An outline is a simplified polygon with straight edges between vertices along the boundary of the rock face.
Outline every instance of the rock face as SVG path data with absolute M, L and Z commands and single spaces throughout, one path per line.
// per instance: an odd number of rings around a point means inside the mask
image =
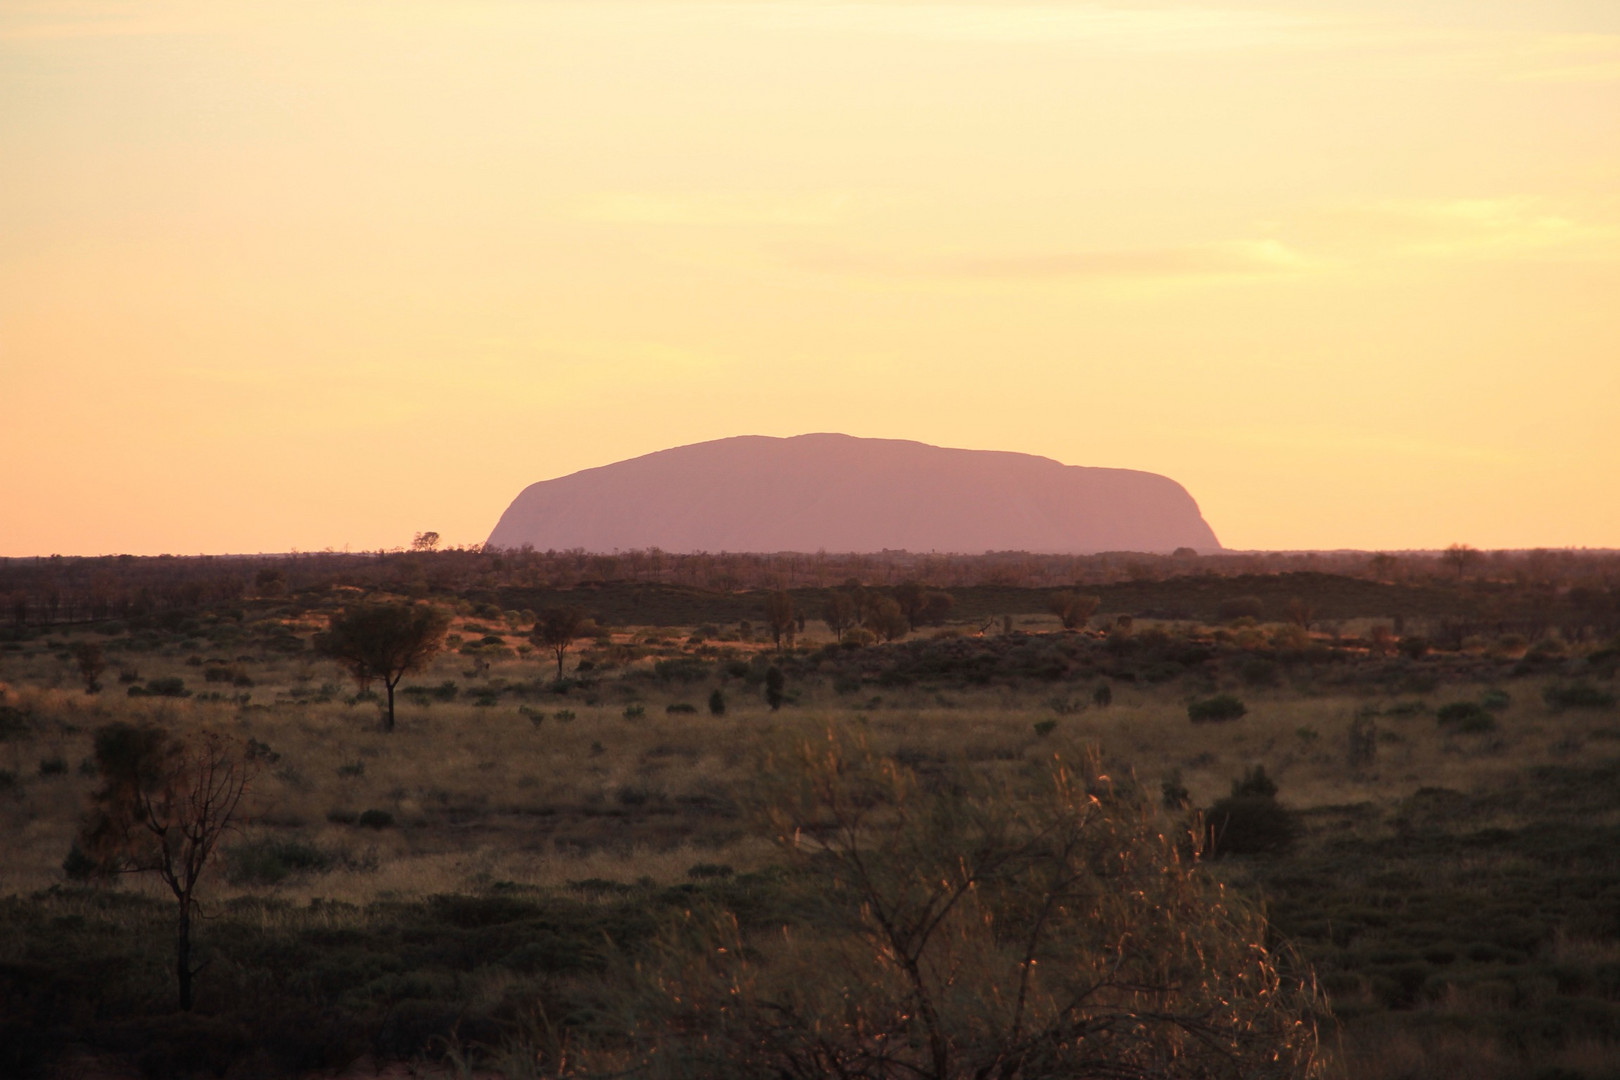
M 940 448 L 912 441 L 857 438 L 839 434 L 808 434 L 790 438 L 742 436 L 675 448 L 529 485 L 508 507 L 488 539 L 492 547 L 603 551 L 657 548 L 672 552 L 874 552 L 886 549 L 973 554 L 994 550 L 1081 554 L 1103 551 L 1169 552 L 1182 546 L 1209 553 L 1221 547 L 1187 490 L 1164 476 L 1132 470 L 1067 466 L 1048 458 L 1018 453 Z

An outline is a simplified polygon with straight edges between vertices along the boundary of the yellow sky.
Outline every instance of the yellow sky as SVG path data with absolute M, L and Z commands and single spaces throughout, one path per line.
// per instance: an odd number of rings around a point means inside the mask
M 524 484 L 666 447 L 732 435 L 840 431 L 1163 472 L 1187 485 L 1225 545 L 1244 548 L 1620 545 L 1620 9 L 1612 0 L 1185 3 L 592 0 L 5 2 L 0 27 L 0 555 L 395 547 L 423 528 L 476 544 Z

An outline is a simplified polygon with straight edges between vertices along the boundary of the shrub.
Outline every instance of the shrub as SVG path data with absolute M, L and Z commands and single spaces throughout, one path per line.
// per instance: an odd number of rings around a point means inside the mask
M 1192 723 L 1225 722 L 1234 721 L 1246 715 L 1246 707 L 1241 700 L 1232 695 L 1224 694 L 1205 699 L 1198 699 L 1189 703 L 1187 708 L 1189 719 Z
M 1110 685 L 1106 683 L 1102 683 L 1097 686 L 1092 695 L 1094 703 L 1099 707 L 1107 707 L 1112 704 L 1113 696 Z
M 225 852 L 227 881 L 237 885 L 275 885 L 295 873 L 331 869 L 332 858 L 311 844 L 295 839 L 263 839 L 238 844 Z
M 65 775 L 70 771 L 67 761 L 61 755 L 40 760 L 38 767 L 38 774 L 42 777 Z
M 1442 706 L 1436 710 L 1436 720 L 1442 726 L 1460 733 L 1471 734 L 1486 733 L 1496 729 L 1496 718 L 1483 706 L 1474 702 L 1453 702 Z
M 1227 598 L 1218 604 L 1216 615 L 1218 622 L 1234 622 L 1240 619 L 1249 619 L 1260 620 L 1264 611 L 1264 604 L 1260 598 L 1252 595 Z
M 1262 921 L 1186 859 L 1136 789 L 1111 784 L 1090 761 L 1080 773 L 1057 762 L 1032 790 L 1014 790 L 967 771 L 937 785 L 893 761 L 831 739 L 799 747 L 796 761 L 761 783 L 761 812 L 784 854 L 818 898 L 814 918 L 792 925 L 691 908 L 672 930 L 668 946 L 623 982 L 622 1039 L 595 1061 L 590 1046 L 579 1050 L 582 1074 L 810 1078 L 826 1077 L 1305 1076 L 1316 1049 L 1312 990 L 1280 973 Z
M 1481 697 L 1480 702 L 1484 708 L 1494 711 L 1502 711 L 1509 707 L 1512 699 L 1508 693 L 1499 689 L 1491 689 L 1484 692 Z
M 727 705 L 723 692 L 719 688 L 715 688 L 711 693 L 708 700 L 708 709 L 711 715 L 719 717 L 725 714 Z
M 1257 765 L 1232 785 L 1232 794 L 1216 802 L 1205 815 L 1208 846 L 1215 857 L 1227 854 L 1263 854 L 1281 850 L 1291 844 L 1297 832 L 1297 821 L 1293 813 L 1276 801 L 1276 784 L 1265 773 L 1263 767 Z
M 172 676 L 148 680 L 144 687 L 130 686 L 127 692 L 130 697 L 151 696 L 174 697 L 190 697 L 190 691 L 186 690 L 182 678 Z
M 765 681 L 766 688 L 765 693 L 766 700 L 769 706 L 773 711 L 779 709 L 785 700 L 785 676 L 779 667 L 773 666 L 767 670 Z
M 1551 710 L 1558 711 L 1568 708 L 1613 708 L 1617 702 L 1615 694 L 1585 682 L 1549 685 L 1543 692 L 1543 699 Z
M 368 809 L 360 814 L 357 820 L 358 826 L 379 830 L 393 826 L 395 819 L 390 812 L 378 809 Z
M 1410 659 L 1415 660 L 1420 659 L 1430 651 L 1430 644 L 1424 637 L 1414 635 L 1402 638 L 1398 647 L 1401 653 Z
M 1190 792 L 1184 783 L 1179 769 L 1172 771 L 1163 781 L 1161 785 L 1161 801 L 1165 808 L 1173 810 L 1182 810 L 1191 805 L 1191 797 Z
M 629 720 L 639 720 L 645 716 L 645 707 L 641 704 L 637 703 L 629 705 L 624 709 L 623 714 L 624 719 Z
M 1057 725 L 1057 720 L 1049 718 L 1036 722 L 1033 726 L 1036 735 L 1043 738 L 1051 734 Z
M 693 682 L 703 680 L 708 674 L 709 666 L 701 660 L 690 657 L 678 657 L 655 662 L 654 671 L 659 679 L 667 681 Z
M 666 714 L 676 715 L 674 714 L 687 715 L 696 714 L 698 710 L 695 706 L 689 703 L 680 702 L 670 704 L 666 708 Z

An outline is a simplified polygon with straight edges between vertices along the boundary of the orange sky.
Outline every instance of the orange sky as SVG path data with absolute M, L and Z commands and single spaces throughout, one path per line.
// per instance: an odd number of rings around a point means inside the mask
M 1103 3 L 592 0 L 6 2 L 0 21 L 0 555 L 190 552 L 396 547 L 424 528 L 476 544 L 526 483 L 674 445 L 733 435 L 839 431 L 1160 471 L 1187 485 L 1224 544 L 1240 548 L 1620 546 L 1620 4 L 1470 0 Z

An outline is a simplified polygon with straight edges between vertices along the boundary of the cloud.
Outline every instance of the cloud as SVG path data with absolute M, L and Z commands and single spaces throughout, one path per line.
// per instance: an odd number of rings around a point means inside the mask
M 1620 230 L 1611 224 L 1581 220 L 1571 213 L 1550 208 L 1544 200 L 1526 197 L 1410 200 L 1384 200 L 1326 212 L 1323 216 L 1333 234 L 1326 243 L 1349 254 L 1368 253 L 1427 258 L 1501 258 L 1549 256 L 1611 259 L 1619 253 Z
M 742 226 L 825 226 L 837 222 L 850 202 L 849 196 L 838 193 L 825 193 L 791 196 L 739 192 L 713 193 L 602 192 L 586 196 L 573 203 L 570 216 L 589 222 L 622 225 L 699 226 L 719 227 Z
M 783 262 L 803 270 L 840 275 L 943 280 L 1027 282 L 1077 280 L 1115 281 L 1251 277 L 1295 273 L 1308 269 L 1311 262 L 1292 249 L 1272 239 L 1154 249 L 1076 250 L 1013 253 L 973 252 L 906 254 L 798 245 L 777 245 L 772 249 Z
M 1559 35 L 1541 35 L 1532 39 L 1516 52 L 1506 78 L 1514 81 L 1568 83 L 1611 82 L 1620 81 L 1620 34 L 1563 34 Z

